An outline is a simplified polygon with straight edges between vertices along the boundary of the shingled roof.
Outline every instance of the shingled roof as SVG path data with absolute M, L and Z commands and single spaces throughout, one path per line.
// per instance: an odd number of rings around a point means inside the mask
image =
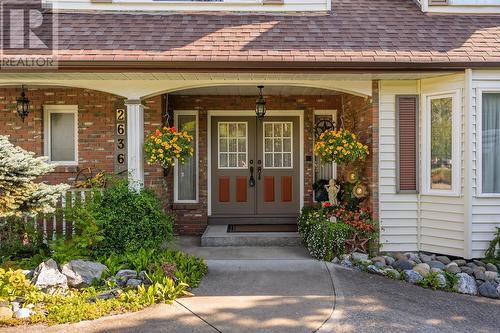
M 316 66 L 320 64 L 336 67 L 374 66 L 385 67 L 410 67 L 414 65 L 432 67 L 500 66 L 500 15 L 447 15 L 422 13 L 413 0 L 332 0 L 332 12 L 324 13 L 219 13 L 131 13 L 117 12 L 59 13 L 59 53 L 61 62 L 123 63 L 178 64 L 219 64 L 230 67 L 232 63 L 257 65 L 262 64 L 285 63 L 291 66 Z

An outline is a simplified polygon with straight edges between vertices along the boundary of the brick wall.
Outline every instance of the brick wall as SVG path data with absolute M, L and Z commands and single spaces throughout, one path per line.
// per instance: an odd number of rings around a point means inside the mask
M 115 125 L 115 115 L 114 110 L 119 107 L 123 107 L 123 99 L 114 95 L 90 90 L 69 88 L 58 88 L 28 89 L 27 95 L 31 103 L 31 111 L 23 123 L 16 113 L 16 100 L 21 93 L 20 89 L 0 89 L 0 134 L 9 135 L 11 142 L 39 155 L 43 155 L 44 145 L 43 120 L 43 105 L 78 105 L 78 153 L 79 161 L 78 166 L 57 167 L 55 172 L 48 175 L 43 179 L 50 183 L 59 183 L 63 182 L 72 184 L 78 171 L 88 167 L 100 169 L 112 173 L 114 169 Z

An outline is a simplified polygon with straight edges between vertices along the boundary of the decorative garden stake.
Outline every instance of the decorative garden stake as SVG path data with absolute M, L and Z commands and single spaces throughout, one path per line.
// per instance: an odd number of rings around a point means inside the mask
M 329 184 L 327 185 L 325 185 L 325 187 L 328 193 L 329 201 L 333 206 L 337 205 L 337 196 L 340 190 L 340 186 L 335 183 L 337 182 L 333 179 L 330 179 Z

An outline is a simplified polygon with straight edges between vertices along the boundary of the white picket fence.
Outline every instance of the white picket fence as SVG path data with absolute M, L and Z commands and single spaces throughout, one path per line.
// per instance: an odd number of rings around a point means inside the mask
M 85 202 L 92 199 L 94 196 L 95 190 L 85 189 L 70 189 L 60 198 L 57 204 L 57 209 L 55 213 L 47 214 L 40 214 L 34 217 L 24 217 L 25 223 L 31 223 L 43 233 L 45 243 L 61 238 L 67 239 L 71 237 L 75 232 L 72 221 L 66 216 L 66 210 L 69 208 L 74 207 L 77 202 Z

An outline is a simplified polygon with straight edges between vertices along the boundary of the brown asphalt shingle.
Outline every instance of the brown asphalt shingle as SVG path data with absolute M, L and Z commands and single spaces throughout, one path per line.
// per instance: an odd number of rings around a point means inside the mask
M 302 13 L 281 14 L 260 13 L 256 14 L 228 13 L 59 13 L 59 44 L 61 60 L 124 61 L 184 61 L 188 62 L 211 61 L 264 61 L 366 63 L 385 63 L 389 62 L 410 63 L 500 63 L 500 15 L 444 15 L 422 13 L 413 0 L 333 0 L 331 13 Z

